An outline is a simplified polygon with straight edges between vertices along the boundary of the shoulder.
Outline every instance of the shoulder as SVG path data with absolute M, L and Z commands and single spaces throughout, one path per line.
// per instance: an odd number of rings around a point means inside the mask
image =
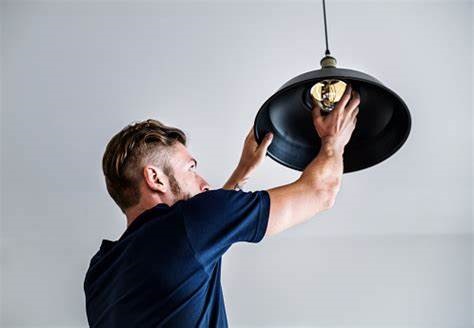
M 267 190 L 255 191 L 229 190 L 220 188 L 222 189 L 211 190 L 200 193 L 191 198 L 187 200 L 181 201 L 181 206 L 184 208 L 192 206 L 205 206 L 212 205 L 217 207 L 228 206 L 234 204 L 242 204 L 242 205 L 269 197 Z
M 184 201 L 180 201 L 180 207 L 184 217 L 204 217 L 210 220 L 216 217 L 235 217 L 248 215 L 260 209 L 265 209 L 269 207 L 270 199 L 267 190 L 249 192 L 249 191 L 218 189 L 204 192 Z

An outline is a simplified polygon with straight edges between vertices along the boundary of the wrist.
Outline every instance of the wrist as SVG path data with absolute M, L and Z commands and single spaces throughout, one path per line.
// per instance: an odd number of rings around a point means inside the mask
M 252 169 L 246 166 L 244 166 L 239 163 L 239 164 L 230 177 L 224 186 L 224 189 L 241 189 L 242 186 L 246 183 L 249 178 L 252 171 Z
M 234 181 L 238 183 L 244 180 L 247 180 L 253 171 L 253 169 L 251 166 L 245 165 L 239 163 L 239 164 L 235 170 L 234 171 L 231 177 Z
M 241 158 L 235 170 L 242 174 L 245 173 L 253 171 L 253 166 L 250 160 L 242 160 L 242 158 Z
M 320 152 L 322 152 L 329 156 L 342 156 L 344 152 L 344 147 L 346 147 L 339 142 L 338 141 L 336 137 L 330 136 L 332 137 L 327 137 L 321 138 L 321 145 Z

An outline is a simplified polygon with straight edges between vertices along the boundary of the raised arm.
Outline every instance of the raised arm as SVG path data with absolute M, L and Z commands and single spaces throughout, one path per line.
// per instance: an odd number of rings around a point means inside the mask
M 316 158 L 307 166 L 299 178 L 292 183 L 267 190 L 270 196 L 270 211 L 269 220 L 266 232 L 266 236 L 272 235 L 304 222 L 318 213 L 331 208 L 334 204 L 336 196 L 341 186 L 343 170 L 343 154 L 345 146 L 349 141 L 356 124 L 360 97 L 358 93 L 352 90 L 349 86 L 334 110 L 326 116 L 322 115 L 319 107 L 315 105 L 312 112 L 314 125 L 322 143 L 320 151 Z

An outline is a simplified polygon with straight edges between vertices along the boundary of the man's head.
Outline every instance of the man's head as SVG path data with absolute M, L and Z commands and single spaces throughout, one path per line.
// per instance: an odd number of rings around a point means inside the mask
M 165 203 L 170 206 L 179 200 L 189 198 L 210 188 L 206 181 L 195 172 L 197 163 L 188 152 L 186 146 L 186 136 L 182 130 L 167 126 L 156 120 L 148 120 L 131 124 L 125 127 L 110 140 L 103 155 L 102 166 L 108 192 L 124 213 L 134 208 L 146 209 L 160 203 Z

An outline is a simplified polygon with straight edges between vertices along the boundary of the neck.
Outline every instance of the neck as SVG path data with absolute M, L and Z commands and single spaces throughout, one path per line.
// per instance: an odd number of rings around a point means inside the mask
M 161 197 L 154 195 L 156 196 L 152 197 L 142 196 L 139 203 L 136 205 L 127 209 L 125 212 L 126 217 L 127 221 L 127 227 L 141 214 L 145 211 L 152 208 L 161 203 L 165 203 L 165 202 Z
M 126 210 L 125 211 L 127 222 L 127 227 L 141 214 L 145 211 L 150 209 L 161 203 L 171 206 L 174 204 L 174 199 L 170 199 L 169 197 L 162 197 L 154 195 L 153 197 L 141 197 L 140 203 Z
M 150 204 L 146 205 L 142 204 L 139 204 L 136 206 L 127 210 L 126 211 L 127 227 L 141 214 L 145 211 L 152 208 L 158 204 L 158 203 L 154 204 Z

